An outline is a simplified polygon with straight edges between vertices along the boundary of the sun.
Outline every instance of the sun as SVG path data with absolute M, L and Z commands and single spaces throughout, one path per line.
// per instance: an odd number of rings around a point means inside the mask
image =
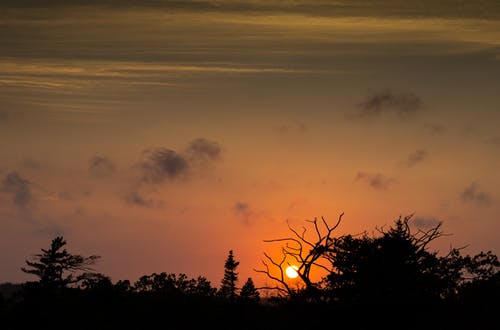
M 298 271 L 297 273 L 298 267 L 294 265 L 291 265 L 286 268 L 285 272 L 288 278 L 293 279 L 297 277 L 298 277 Z

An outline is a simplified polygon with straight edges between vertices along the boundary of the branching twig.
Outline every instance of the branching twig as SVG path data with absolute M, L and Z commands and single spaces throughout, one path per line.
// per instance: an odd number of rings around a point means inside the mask
M 267 243 L 277 243 L 282 242 L 284 245 L 281 250 L 282 254 L 280 261 L 276 261 L 267 254 L 263 253 L 267 260 L 262 260 L 265 269 L 254 269 L 254 271 L 264 274 L 277 283 L 277 287 L 271 288 L 281 292 L 285 292 L 291 296 L 296 292 L 285 279 L 283 266 L 291 266 L 289 259 L 298 264 L 297 269 L 298 276 L 303 285 L 302 289 L 312 291 L 316 288 L 317 284 L 312 281 L 310 277 L 312 268 L 315 267 L 329 272 L 330 269 L 319 262 L 322 258 L 326 258 L 334 243 L 333 234 L 334 230 L 338 228 L 342 220 L 344 213 L 341 213 L 334 225 L 330 226 L 323 216 L 320 223 L 316 217 L 314 220 L 305 220 L 311 223 L 314 229 L 314 234 L 315 240 L 311 240 L 306 237 L 307 232 L 307 228 L 303 227 L 300 233 L 287 222 L 288 228 L 293 234 L 293 236 L 283 238 L 264 240 Z M 276 270 L 274 273 L 271 269 Z

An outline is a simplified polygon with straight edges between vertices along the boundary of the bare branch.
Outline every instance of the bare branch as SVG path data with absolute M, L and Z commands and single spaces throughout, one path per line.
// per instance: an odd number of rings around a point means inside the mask
M 316 268 L 327 272 L 331 270 L 319 261 L 322 259 L 328 260 L 328 253 L 332 248 L 334 243 L 333 234 L 334 230 L 338 228 L 342 220 L 344 213 L 341 213 L 334 225 L 330 226 L 324 217 L 321 217 L 321 223 L 317 218 L 305 221 L 312 224 L 314 240 L 306 238 L 307 230 L 305 226 L 300 233 L 287 222 L 288 229 L 293 233 L 293 237 L 265 240 L 263 241 L 267 243 L 285 243 L 281 250 L 282 254 L 280 261 L 274 260 L 266 253 L 263 253 L 267 260 L 263 262 L 265 269 L 260 269 L 254 270 L 260 273 L 266 274 L 269 278 L 276 282 L 281 291 L 293 295 L 296 291 L 290 288 L 289 283 L 285 280 L 284 267 L 293 265 L 291 263 L 297 263 L 297 274 L 303 285 L 302 291 L 314 292 L 318 284 L 313 282 L 310 277 L 312 268 Z

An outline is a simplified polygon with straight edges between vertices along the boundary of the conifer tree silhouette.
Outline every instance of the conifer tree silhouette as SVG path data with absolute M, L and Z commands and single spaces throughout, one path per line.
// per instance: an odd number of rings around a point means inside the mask
M 238 280 L 238 274 L 236 270 L 239 264 L 240 263 L 234 259 L 233 250 L 230 250 L 224 266 L 224 276 L 221 282 L 221 286 L 219 292 L 220 297 L 227 300 L 232 303 L 236 301 L 237 293 L 237 289 L 236 284 Z
M 258 303 L 260 300 L 260 295 L 254 284 L 254 283 L 251 277 L 249 277 L 241 289 L 240 296 L 240 301 L 244 303 Z
M 100 257 L 96 255 L 86 257 L 79 255 L 69 253 L 64 247 L 67 243 L 61 235 L 52 240 L 51 245 L 49 249 L 41 249 L 42 253 L 34 255 L 32 261 L 26 260 L 27 267 L 22 267 L 21 270 L 26 273 L 36 275 L 39 279 L 39 283 L 42 287 L 49 288 L 63 288 L 71 284 L 77 283 L 86 279 L 94 275 L 93 270 L 90 266 L 94 264 Z

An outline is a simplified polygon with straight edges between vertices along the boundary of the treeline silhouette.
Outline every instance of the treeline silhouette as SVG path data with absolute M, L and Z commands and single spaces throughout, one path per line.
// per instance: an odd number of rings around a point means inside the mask
M 112 281 L 110 277 L 94 271 L 92 267 L 101 257 L 96 255 L 86 256 L 71 253 L 66 250 L 66 241 L 62 236 L 54 237 L 49 248 L 27 260 L 21 271 L 35 276 L 36 280 L 19 284 L 5 283 L 0 285 L 0 329 L 36 328 L 41 329 L 194 329 L 203 328 L 228 329 L 281 329 L 317 327 L 363 329 L 383 328 L 418 329 L 476 328 L 497 323 L 500 310 L 500 263 L 496 255 L 489 251 L 471 255 L 462 255 L 462 249 L 452 248 L 444 256 L 431 249 L 430 243 L 442 236 L 441 223 L 426 230 L 419 229 L 412 231 L 410 224 L 411 216 L 397 219 L 388 229 L 378 228 L 375 234 L 343 235 L 336 237 L 332 234 L 341 222 L 342 214 L 333 227 L 325 219 L 310 221 L 312 231 L 290 229 L 291 236 L 266 241 L 281 244 L 282 257 L 275 259 L 264 252 L 263 269 L 254 269 L 266 275 L 275 285 L 257 289 L 250 277 L 239 287 L 238 271 L 239 263 L 230 249 L 224 264 L 224 275 L 217 287 L 204 277 L 191 278 L 184 274 L 162 272 L 142 276 L 132 284 L 129 280 Z M 284 273 L 286 267 L 293 264 L 297 266 L 298 279 L 293 284 Z M 311 279 L 311 269 L 323 269 L 325 274 L 319 282 Z

